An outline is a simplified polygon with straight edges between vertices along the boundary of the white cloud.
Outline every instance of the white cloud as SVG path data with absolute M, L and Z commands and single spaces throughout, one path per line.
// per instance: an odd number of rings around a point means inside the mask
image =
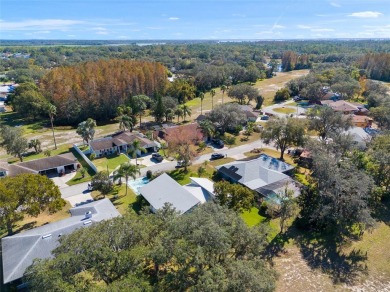
M 84 21 L 75 20 L 55 19 L 37 19 L 33 20 L 26 20 L 15 22 L 1 21 L 0 24 L 3 31 L 31 30 L 40 30 L 44 31 L 49 29 L 54 30 L 61 30 L 65 29 L 70 26 L 84 23 Z
M 362 12 L 357 12 L 349 14 L 348 16 L 352 17 L 365 18 L 379 18 L 377 17 L 384 15 L 380 12 L 368 11 L 364 11 Z
M 285 28 L 285 26 L 276 24 L 271 28 L 276 29 L 281 29 Z
M 341 5 L 335 2 L 330 2 L 330 5 L 334 7 L 341 7 Z
M 169 17 L 168 19 L 172 21 L 175 21 L 181 19 L 177 17 Z
M 312 27 L 305 25 L 298 25 L 296 26 L 300 29 L 311 29 Z

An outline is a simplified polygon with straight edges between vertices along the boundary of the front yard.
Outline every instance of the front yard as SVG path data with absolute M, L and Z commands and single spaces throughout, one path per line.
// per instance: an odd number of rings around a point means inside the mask
M 123 163 L 130 161 L 129 157 L 128 156 L 124 154 L 119 154 L 121 155 L 115 155 L 99 158 L 94 159 L 92 162 L 96 167 L 98 171 L 107 171 L 108 169 L 109 173 L 111 173 L 118 167 Z

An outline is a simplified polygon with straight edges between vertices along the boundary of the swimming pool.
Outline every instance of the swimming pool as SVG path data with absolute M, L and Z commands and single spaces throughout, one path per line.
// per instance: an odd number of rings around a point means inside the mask
M 128 181 L 128 185 L 137 195 L 141 194 L 139 192 L 139 189 L 148 183 L 149 183 L 149 179 L 147 177 L 143 177 L 135 180 L 130 180 Z

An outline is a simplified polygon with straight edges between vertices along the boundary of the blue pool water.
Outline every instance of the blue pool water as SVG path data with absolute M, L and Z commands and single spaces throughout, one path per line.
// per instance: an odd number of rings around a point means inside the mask
M 135 180 L 130 180 L 128 181 L 128 185 L 138 196 L 139 192 L 139 189 L 148 183 L 149 183 L 149 179 L 147 177 L 143 177 Z

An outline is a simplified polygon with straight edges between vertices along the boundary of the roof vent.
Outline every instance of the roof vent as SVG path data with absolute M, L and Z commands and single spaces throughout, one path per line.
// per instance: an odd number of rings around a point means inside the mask
M 90 220 L 83 222 L 83 225 L 88 225 L 92 223 L 92 221 Z
M 52 234 L 45 234 L 47 235 L 43 235 L 42 238 L 43 239 L 48 238 L 52 236 Z
M 85 213 L 85 218 L 87 219 L 92 218 L 92 213 L 93 212 L 89 211 Z

